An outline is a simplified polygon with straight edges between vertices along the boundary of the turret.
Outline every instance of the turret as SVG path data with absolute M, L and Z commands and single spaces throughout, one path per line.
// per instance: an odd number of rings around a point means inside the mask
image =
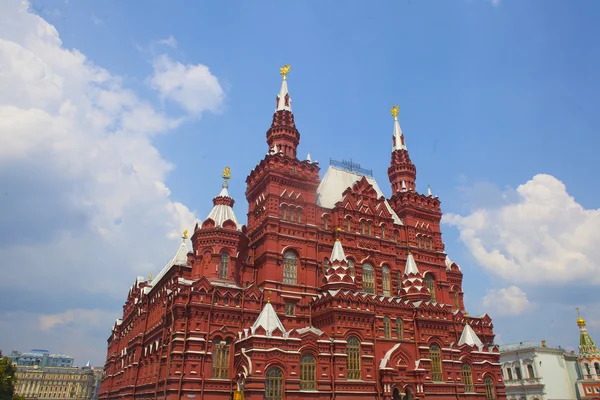
M 391 113 L 394 118 L 394 126 L 392 140 L 392 146 L 391 161 L 388 170 L 388 175 L 392 188 L 392 194 L 401 191 L 415 191 L 416 171 L 416 167 L 412 162 L 408 153 L 403 134 L 398 120 L 399 106 L 395 105 L 391 110 Z
M 279 70 L 282 77 L 282 82 L 279 94 L 276 99 L 276 109 L 273 118 L 272 124 L 266 135 L 270 153 L 281 153 L 291 158 L 296 158 L 296 152 L 300 139 L 300 135 L 295 125 L 294 118 L 291 106 L 292 102 L 288 91 L 287 78 L 291 66 L 285 65 Z

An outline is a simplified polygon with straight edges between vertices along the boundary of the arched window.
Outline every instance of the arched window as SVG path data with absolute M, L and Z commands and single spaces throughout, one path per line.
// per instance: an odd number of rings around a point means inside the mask
M 305 354 L 300 361 L 300 390 L 316 390 L 316 362 L 314 356 L 310 354 Z
M 533 366 L 530 364 L 527 365 L 528 377 L 531 378 L 535 378 L 535 375 Z
M 591 372 L 590 367 L 588 363 L 585 363 L 586 373 L 587 375 L 591 375 Z
M 492 379 L 490 376 L 486 376 L 484 380 L 485 389 L 486 393 L 486 400 L 493 400 L 495 399 L 495 395 L 494 384 Z
M 417 235 L 417 240 L 418 246 L 416 247 L 420 248 L 422 247 L 421 236 L 419 235 Z
M 515 367 L 515 369 L 516 379 L 521 380 L 522 378 L 520 367 Z
M 282 400 L 283 396 L 283 374 L 280 368 L 272 367 L 267 370 L 266 376 L 265 393 L 265 400 Z
M 506 369 L 507 379 L 509 380 L 513 380 L 513 378 L 512 371 L 510 367 L 507 367 Z
M 383 266 L 382 271 L 383 294 L 385 296 L 391 296 L 391 290 L 390 273 L 389 269 L 387 266 Z
M 396 317 L 396 323 L 397 337 L 399 340 L 403 339 L 403 326 L 402 319 L 398 317 L 397 319 Z
M 355 276 L 355 272 L 354 263 L 352 260 L 348 259 L 348 268 L 350 272 L 351 276 Z
M 297 223 L 301 223 L 301 211 L 303 210 L 299 209 L 297 211 Z
M 397 244 L 398 240 L 398 232 L 394 230 L 394 242 L 396 242 Z
M 367 293 L 375 293 L 374 288 L 374 270 L 372 266 L 367 263 L 363 265 L 362 271 L 363 291 Z
M 224 253 L 223 253 L 221 257 L 220 267 L 219 274 L 220 279 L 227 279 L 228 267 L 229 258 L 228 254 Z
M 384 335 L 385 339 L 391 339 L 391 331 L 390 318 L 387 316 L 385 316 L 383 320 L 384 324 Z
M 596 362 L 595 364 L 594 362 L 594 366 L 595 368 L 596 374 L 600 376 L 600 363 Z
M 436 344 L 431 344 L 429 351 L 430 355 L 431 365 L 432 381 L 443 381 L 442 370 L 441 352 L 440 347 Z
M 291 251 L 287 251 L 284 255 L 284 259 L 283 262 L 284 266 L 283 275 L 283 283 L 290 284 L 297 284 L 297 257 L 295 253 Z
M 360 359 L 361 355 L 360 342 L 356 337 L 352 336 L 348 338 L 347 345 L 347 371 L 349 380 L 357 380 L 361 379 L 361 366 Z
M 368 231 L 368 235 L 371 236 L 372 234 L 372 224 L 373 223 L 369 222 L 367 224 Z
M 350 232 L 351 230 L 351 220 L 352 219 L 348 218 L 346 220 L 346 231 Z
M 328 218 L 325 214 L 325 216 L 323 216 L 323 225 L 325 230 L 329 229 L 328 228 Z
M 460 305 L 458 289 L 455 289 L 454 293 L 453 293 L 455 305 L 455 308 L 458 310 L 460 310 Z
M 364 235 L 366 232 L 366 224 L 364 220 L 362 221 L 361 222 L 361 233 Z
M 427 287 L 430 292 L 430 301 L 432 302 L 436 302 L 435 280 L 431 274 L 427 274 L 425 278 L 425 282 Z
M 412 389 L 406 389 L 406 393 L 405 400 L 413 400 L 414 398 L 413 394 L 411 390 Z
M 225 340 L 221 340 L 220 338 L 216 338 L 213 342 L 212 367 L 212 379 L 229 379 L 229 364 L 230 344 Z
M 465 392 L 473 392 L 474 390 L 472 372 L 471 367 L 469 364 L 465 363 L 462 366 L 462 377 L 464 385 L 464 388 Z
M 287 218 L 287 207 L 283 206 L 282 207 L 282 220 L 286 220 Z
M 385 239 L 385 226 L 382 226 L 381 229 L 381 238 L 384 239 Z

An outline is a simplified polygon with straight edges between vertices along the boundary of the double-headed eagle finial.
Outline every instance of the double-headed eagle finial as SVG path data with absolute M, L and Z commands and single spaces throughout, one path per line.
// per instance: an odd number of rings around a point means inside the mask
M 397 119 L 397 117 L 399 113 L 400 107 L 398 105 L 394 105 L 390 111 L 391 115 L 395 118 L 393 119 Z
M 291 68 L 291 65 L 285 64 L 284 66 L 280 68 L 280 73 L 282 76 L 284 81 L 285 80 L 286 80 L 287 75 L 289 72 Z
M 223 179 L 227 180 L 231 178 L 231 175 L 230 168 L 228 165 L 223 171 Z

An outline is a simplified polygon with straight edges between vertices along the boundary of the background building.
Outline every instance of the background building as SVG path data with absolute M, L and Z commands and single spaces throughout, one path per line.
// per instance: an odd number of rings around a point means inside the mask
M 506 387 L 506 395 L 508 400 L 556 400 L 577 399 L 575 384 L 578 378 L 576 353 L 569 353 L 559 347 L 548 347 L 545 341 L 539 342 L 522 342 L 518 344 L 500 346 L 501 361 L 503 376 Z
M 577 390 L 580 398 L 586 400 L 600 400 L 600 352 L 587 331 L 585 320 L 579 314 L 579 309 L 577 323 L 580 333 L 580 337 L 579 354 L 577 358 L 580 370 L 580 378 L 577 382 Z
M 102 368 L 93 369 L 88 366 L 83 368 L 71 367 L 50 367 L 28 366 L 19 365 L 17 372 L 17 383 L 15 386 L 16 393 L 21 395 L 28 399 L 61 399 L 92 400 L 98 383 L 97 376 L 101 373 Z
M 28 366 L 34 366 L 36 365 L 42 367 L 50 366 L 55 367 L 72 367 L 74 360 L 72 357 L 66 355 L 56 354 L 50 354 L 48 350 L 33 349 L 28 352 L 21 352 L 13 350 L 8 357 L 10 361 L 17 365 Z
M 175 256 L 154 279 L 138 278 L 127 295 L 122 317 L 115 322 L 109 340 L 100 399 L 210 399 L 245 398 L 250 400 L 337 399 L 504 399 L 504 387 L 491 318 L 487 314 L 471 317 L 464 311 L 461 269 L 445 254 L 440 225 L 442 214 L 439 199 L 428 190 L 426 194 L 416 192 L 416 167 L 411 161 L 398 119 L 398 107 L 393 108 L 392 144 L 388 174 L 393 195 L 386 199 L 371 172 L 352 162 L 331 162 L 321 180 L 319 163 L 298 158 L 299 132 L 296 127 L 286 78 L 289 66 L 281 69 L 283 79 L 271 125 L 267 132 L 267 152 L 247 177 L 246 197 L 249 205 L 247 226 L 238 222 L 228 190 L 229 169 L 225 169 L 223 187 L 213 201 L 213 208 L 205 220 L 194 228 L 191 251 L 186 245 L 187 233 Z

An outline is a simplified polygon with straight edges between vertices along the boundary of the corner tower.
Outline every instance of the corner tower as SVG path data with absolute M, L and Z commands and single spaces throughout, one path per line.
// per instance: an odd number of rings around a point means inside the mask
M 394 127 L 392 139 L 392 152 L 390 165 L 388 169 L 388 175 L 392 188 L 392 194 L 401 191 L 415 191 L 416 169 L 410 158 L 398 118 L 399 110 L 399 106 L 394 105 L 390 111 L 394 119 Z

